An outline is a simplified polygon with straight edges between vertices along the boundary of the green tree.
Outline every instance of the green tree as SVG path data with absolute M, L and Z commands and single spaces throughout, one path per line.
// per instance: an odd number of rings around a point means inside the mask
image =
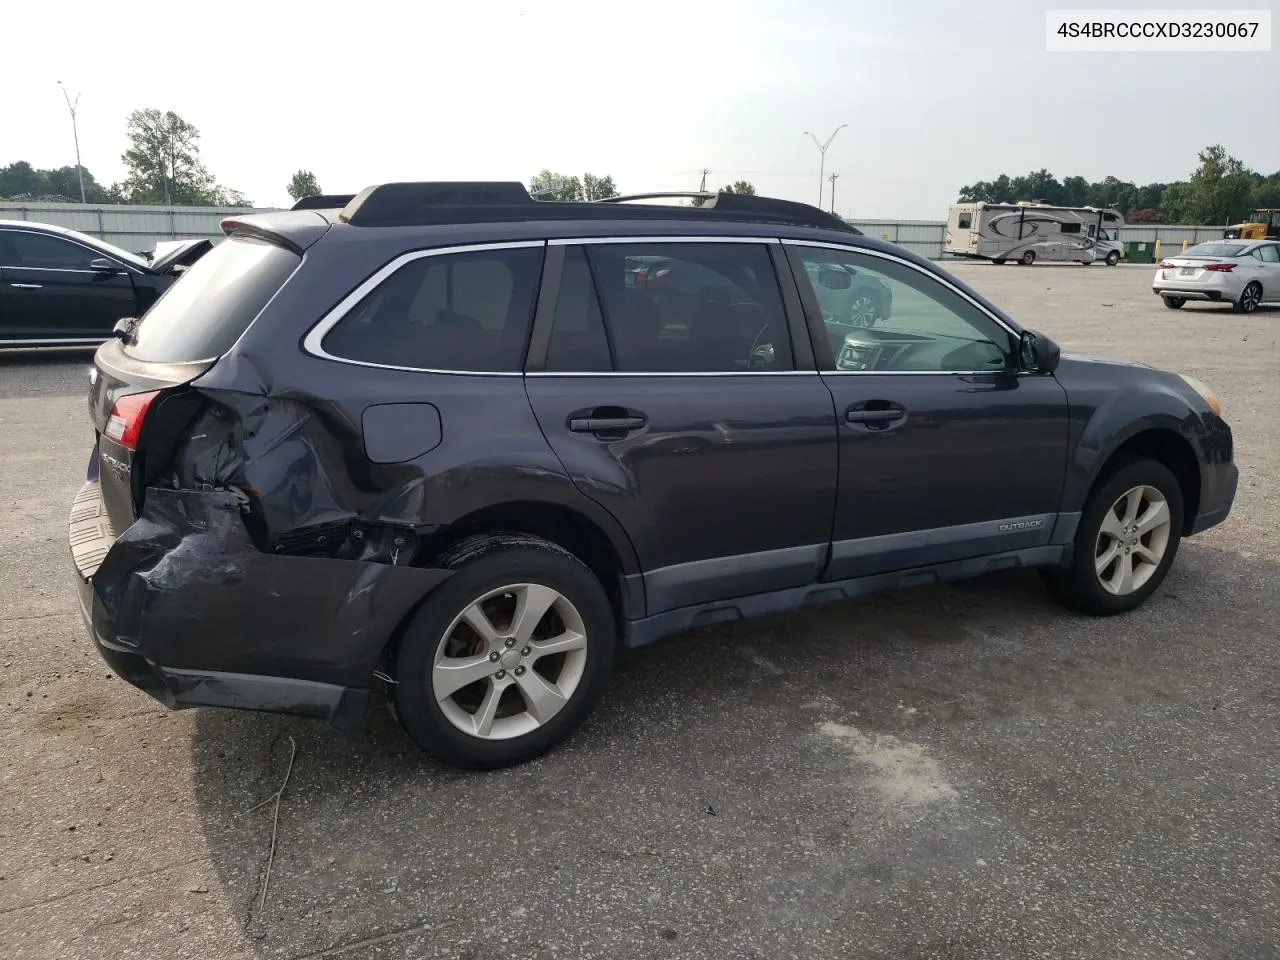
M 1082 206 L 1087 205 L 1090 186 L 1089 182 L 1082 176 L 1070 176 L 1065 178 L 1062 183 L 1062 201 L 1063 205 Z
M 1247 212 L 1255 180 L 1239 160 L 1227 154 L 1224 148 L 1219 144 L 1207 147 L 1199 153 L 1200 165 L 1191 176 L 1184 214 L 1186 221 L 1207 224 L 1225 224 L 1235 222 Z
M 1158 209 L 1160 222 L 1169 224 L 1173 224 L 1192 221 L 1183 220 L 1187 209 L 1187 204 L 1190 185 L 1185 182 L 1176 182 L 1168 185 L 1163 192 Z
M 322 195 L 322 190 L 317 179 L 312 171 L 304 169 L 299 169 L 293 175 L 287 187 L 287 191 L 294 201 L 298 201 L 306 197 Z
M 78 202 L 80 197 L 79 180 L 76 166 L 66 166 L 54 169 L 37 169 L 25 161 L 17 161 L 0 169 L 0 197 L 36 196 L 62 197 Z M 85 199 L 89 202 L 108 202 L 116 199 L 110 190 L 97 182 L 89 170 L 83 169 Z
M 611 198 L 619 195 L 611 174 L 602 177 L 589 173 L 584 173 L 582 180 L 582 199 L 589 201 L 596 201 Z
M 187 205 L 247 205 L 247 200 L 238 192 L 219 186 L 204 165 L 199 155 L 199 130 L 172 111 L 143 109 L 132 112 L 128 119 L 129 149 L 121 156 L 128 172 L 120 191 L 133 203 L 155 203 Z
M 1252 191 L 1249 205 L 1251 209 L 1268 208 L 1280 208 L 1280 171 L 1265 177 L 1258 177 Z

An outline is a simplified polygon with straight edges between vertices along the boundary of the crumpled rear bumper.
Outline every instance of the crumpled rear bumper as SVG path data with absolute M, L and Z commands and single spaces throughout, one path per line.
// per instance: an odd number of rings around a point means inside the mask
M 360 726 L 374 670 L 388 641 L 419 601 L 451 571 L 328 558 L 273 555 L 259 551 L 248 537 L 235 496 L 217 491 L 148 490 L 140 519 L 117 537 L 106 520 L 95 482 L 89 482 L 74 501 L 68 530 L 82 613 L 89 633 L 103 658 L 118 675 L 172 708 L 207 705 L 287 713 L 326 719 L 351 733 Z

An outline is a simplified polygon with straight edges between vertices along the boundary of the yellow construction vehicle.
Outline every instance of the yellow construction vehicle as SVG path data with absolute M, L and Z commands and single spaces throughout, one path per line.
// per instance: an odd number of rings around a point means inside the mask
M 1224 233 L 1224 239 L 1280 239 L 1280 208 L 1263 208 L 1254 211 L 1242 222 L 1227 227 Z

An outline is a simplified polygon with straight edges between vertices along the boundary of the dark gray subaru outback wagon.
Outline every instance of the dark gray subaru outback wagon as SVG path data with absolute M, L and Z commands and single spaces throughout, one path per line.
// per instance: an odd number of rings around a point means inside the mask
M 136 322 L 125 322 L 96 355 L 89 407 L 97 437 L 85 486 L 72 506 L 69 537 L 85 617 L 100 652 L 118 674 L 174 708 L 210 704 L 324 717 L 346 731 L 359 730 L 374 681 L 384 683 L 396 715 L 424 750 L 452 764 L 488 768 L 530 759 L 567 737 L 599 699 L 618 649 L 704 625 L 1018 566 L 1041 566 L 1051 590 L 1081 610 L 1105 616 L 1134 608 L 1158 588 L 1181 540 L 1225 519 L 1236 491 L 1231 433 L 1211 392 L 1196 380 L 1134 364 L 1070 357 L 933 264 L 805 204 L 723 194 L 698 207 L 635 202 L 539 203 L 519 184 L 398 183 L 223 223 L 227 236 Z M 870 326 L 839 315 L 851 284 L 873 282 L 891 293 L 892 310 Z

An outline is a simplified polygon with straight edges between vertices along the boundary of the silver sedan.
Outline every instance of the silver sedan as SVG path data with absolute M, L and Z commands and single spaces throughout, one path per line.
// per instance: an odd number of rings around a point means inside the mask
M 1198 244 L 1175 256 L 1161 259 L 1153 281 L 1153 292 L 1162 297 L 1165 307 L 1179 309 L 1189 300 L 1230 303 L 1237 312 L 1251 313 L 1263 302 L 1280 302 L 1280 242 L 1269 240 L 1223 240 Z

